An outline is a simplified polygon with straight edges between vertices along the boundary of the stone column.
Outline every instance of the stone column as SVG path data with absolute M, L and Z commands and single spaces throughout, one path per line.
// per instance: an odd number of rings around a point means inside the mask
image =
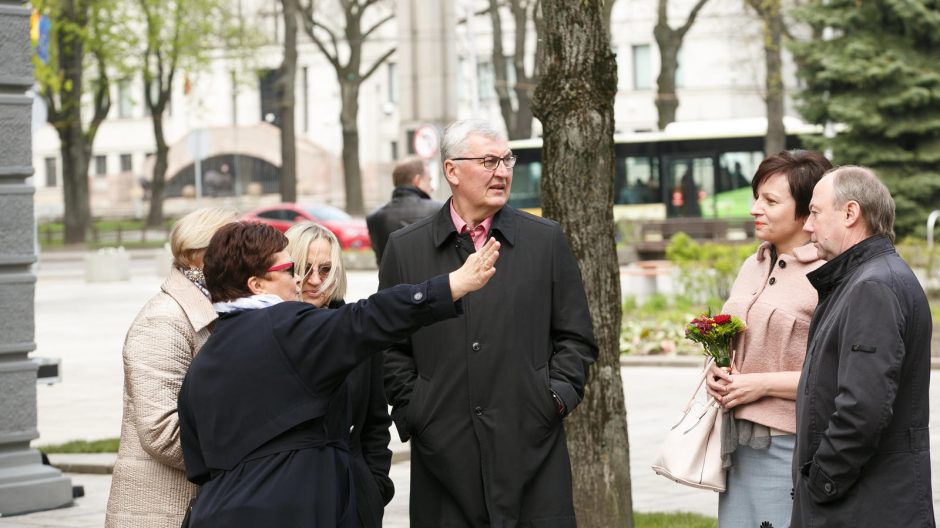
M 29 38 L 29 8 L 20 0 L 0 0 L 0 515 L 4 516 L 60 507 L 72 502 L 71 482 L 56 469 L 42 464 L 40 454 L 29 446 L 30 441 L 37 438 L 36 395 L 37 363 L 27 357 L 36 347 L 34 340 L 34 298 L 36 278 L 30 267 L 37 259 L 33 205 L 34 186 L 26 181 L 33 173 L 31 151 L 31 99 L 24 93 L 33 83 Z

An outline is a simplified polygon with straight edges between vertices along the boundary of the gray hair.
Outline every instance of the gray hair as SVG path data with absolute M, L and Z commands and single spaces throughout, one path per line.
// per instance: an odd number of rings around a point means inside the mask
M 850 165 L 832 169 L 834 205 L 837 209 L 841 208 L 850 201 L 855 201 L 860 205 L 861 215 L 867 226 L 870 235 L 887 235 L 892 242 L 896 239 L 893 227 L 895 218 L 895 202 L 886 186 L 879 180 L 872 169 L 864 167 Z
M 442 168 L 445 161 L 457 157 L 461 157 L 465 154 L 464 144 L 468 136 L 472 134 L 499 141 L 508 141 L 506 134 L 501 129 L 496 127 L 486 120 L 480 119 L 467 119 L 453 122 L 444 129 L 440 147 Z
M 307 255 L 310 244 L 319 239 L 326 239 L 330 245 L 331 270 L 319 287 L 319 291 L 328 293 L 327 304 L 334 301 L 341 300 L 345 297 L 347 286 L 347 281 L 340 243 L 334 234 L 324 226 L 309 221 L 295 224 L 284 233 L 289 243 L 286 249 L 296 267 L 295 272 L 304 276 L 304 280 L 306 280 Z

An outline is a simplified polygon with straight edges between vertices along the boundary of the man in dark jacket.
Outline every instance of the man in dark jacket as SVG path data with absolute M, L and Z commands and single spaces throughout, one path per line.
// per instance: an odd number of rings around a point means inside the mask
M 791 527 L 931 527 L 935 525 L 932 500 L 928 421 L 928 395 L 930 370 L 931 314 L 924 292 L 913 273 L 893 248 L 894 201 L 885 187 L 868 168 L 846 166 L 830 172 L 815 187 L 805 230 L 809 232 L 820 257 L 829 261 L 807 276 L 819 293 L 819 302 L 811 323 L 808 346 L 797 395 L 797 439 L 793 465 L 795 485 Z
M 454 196 L 435 214 L 391 235 L 380 271 L 380 288 L 449 270 L 477 250 L 486 238 L 495 237 L 501 244 L 498 271 L 491 288 L 463 299 L 464 316 L 457 324 L 434 324 L 385 352 L 385 384 L 394 422 L 403 440 L 411 439 L 411 479 L 410 518 L 412 528 L 511 526 L 575 527 L 570 466 L 562 419 L 582 401 L 589 366 L 598 355 L 578 265 L 557 223 L 507 207 L 515 161 L 504 134 L 483 120 L 457 122 L 446 128 L 441 149 L 443 171 Z
M 381 259 L 390 234 L 399 229 L 437 212 L 443 204 L 429 197 L 432 191 L 431 179 L 426 162 L 418 158 L 407 158 L 396 165 L 392 174 L 395 187 L 392 194 L 391 201 L 369 215 L 366 220 L 372 247 L 377 259 L 377 264 L 381 264 Z

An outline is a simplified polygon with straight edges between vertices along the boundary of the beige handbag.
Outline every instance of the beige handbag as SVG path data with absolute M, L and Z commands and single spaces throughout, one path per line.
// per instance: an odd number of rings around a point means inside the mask
M 725 471 L 722 467 L 721 452 L 721 426 L 724 413 L 717 401 L 709 395 L 704 401 L 696 398 L 704 382 L 712 363 L 710 358 L 695 390 L 684 408 L 680 417 L 667 434 L 652 467 L 656 473 L 684 485 L 721 492 L 725 492 Z

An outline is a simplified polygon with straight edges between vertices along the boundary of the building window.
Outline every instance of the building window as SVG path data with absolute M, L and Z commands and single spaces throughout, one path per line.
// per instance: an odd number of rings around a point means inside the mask
M 99 177 L 104 177 L 107 173 L 107 157 L 104 155 L 97 155 L 94 157 L 95 169 L 95 175 Z
M 46 187 L 57 187 L 57 159 L 54 157 L 48 157 L 44 159 L 45 166 L 46 180 Z
M 478 62 L 477 69 L 478 95 L 480 101 L 484 101 L 491 100 L 496 98 L 494 69 L 492 62 Z
M 390 144 L 391 159 L 393 160 L 397 160 L 398 158 L 398 141 L 391 141 Z
M 120 154 L 120 164 L 121 172 L 132 172 L 133 169 L 132 156 L 131 154 Z
M 397 64 L 393 62 L 389 62 L 386 67 L 387 75 L 387 102 L 395 104 L 399 103 L 399 88 L 398 81 Z
M 231 86 L 231 124 L 236 127 L 238 123 L 238 111 L 237 107 L 238 99 L 238 82 L 237 73 L 235 70 L 231 70 L 230 74 Z
M 259 84 L 261 119 L 263 121 L 279 127 L 282 122 L 278 105 L 279 100 L 277 87 L 278 73 L 276 69 L 270 69 L 259 72 Z
M 130 82 L 125 79 L 118 82 L 118 93 L 117 110 L 119 118 L 128 118 L 132 117 L 133 102 L 131 93 Z
M 649 44 L 637 45 L 632 46 L 633 70 L 633 88 L 636 90 L 646 90 L 652 88 L 652 82 L 651 53 Z

